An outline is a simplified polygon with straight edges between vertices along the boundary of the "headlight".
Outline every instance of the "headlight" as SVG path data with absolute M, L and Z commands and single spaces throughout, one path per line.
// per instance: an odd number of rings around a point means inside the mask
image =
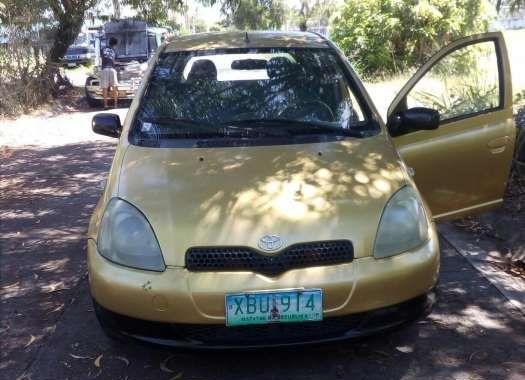
M 98 249 L 101 255 L 112 261 L 126 266 L 155 271 L 164 271 L 165 267 L 164 261 L 156 238 L 150 225 L 143 214 L 137 209 L 130 204 L 118 198 L 113 198 L 108 204 L 101 221 L 99 233 L 97 241 Z
M 426 215 L 420 200 L 414 190 L 410 187 L 406 186 L 397 191 L 391 198 L 386 205 L 381 218 L 375 242 L 374 253 L 374 258 L 383 258 L 395 255 L 417 247 L 428 240 L 428 225 Z

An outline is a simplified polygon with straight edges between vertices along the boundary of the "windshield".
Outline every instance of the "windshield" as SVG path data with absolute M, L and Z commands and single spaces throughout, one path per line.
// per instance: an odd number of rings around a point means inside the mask
M 367 122 L 350 86 L 336 53 L 329 49 L 290 48 L 193 51 L 165 53 L 160 55 L 136 115 L 130 141 L 136 145 L 157 146 L 172 146 L 183 140 L 190 140 L 189 145 L 196 146 L 281 144 L 331 140 L 366 136 L 377 132 L 377 126 Z
M 118 42 L 115 48 L 117 58 L 130 57 L 138 57 L 142 56 L 147 57 L 148 52 L 147 47 L 148 43 L 146 31 L 126 31 L 121 33 L 107 33 L 107 40 L 108 42 L 110 37 L 115 37 Z
M 73 44 L 74 45 L 81 45 L 88 44 L 89 42 L 87 34 L 81 33 L 80 33 L 75 40 Z

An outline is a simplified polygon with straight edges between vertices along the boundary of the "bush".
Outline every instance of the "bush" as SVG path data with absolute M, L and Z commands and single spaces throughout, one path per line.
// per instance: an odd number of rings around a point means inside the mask
M 50 86 L 42 76 L 41 73 L 45 62 L 46 46 L 35 42 L 34 36 L 28 34 L 23 30 L 12 26 L 4 29 L 5 35 L 8 43 L 0 44 L 0 115 L 7 115 L 12 116 L 27 110 L 40 104 L 48 99 Z
M 490 4 L 483 0 L 346 0 L 342 8 L 333 21 L 331 36 L 353 63 L 359 73 L 366 77 L 382 74 L 393 74 L 401 72 L 420 64 L 429 58 L 431 54 L 452 40 L 470 34 L 486 31 L 492 14 Z

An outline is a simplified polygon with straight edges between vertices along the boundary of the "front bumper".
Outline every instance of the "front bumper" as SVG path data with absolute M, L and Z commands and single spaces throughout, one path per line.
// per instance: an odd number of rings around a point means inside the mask
M 117 84 L 118 94 L 118 99 L 132 100 L 134 98 L 135 94 L 138 89 L 140 84 L 140 80 L 136 80 L 134 81 L 121 81 Z M 103 91 L 99 83 L 99 79 L 93 78 L 86 83 L 85 88 L 86 93 L 90 98 L 98 100 L 103 100 Z
M 366 312 L 339 317 L 331 317 L 319 322 L 258 325 L 231 327 L 221 325 L 175 324 L 145 321 L 124 316 L 114 313 L 102 307 L 95 301 L 95 311 L 103 329 L 110 336 L 122 339 L 130 339 L 148 343 L 179 348 L 216 349 L 237 349 L 292 346 L 325 343 L 358 338 L 367 336 L 390 330 L 429 314 L 436 299 L 435 293 L 432 291 L 427 294 L 412 299 L 399 304 Z
M 64 65 L 68 66 L 70 65 L 74 65 L 87 64 L 92 62 L 94 60 L 91 58 L 80 58 L 76 59 L 64 59 Z
M 108 261 L 98 253 L 96 243 L 88 239 L 88 266 L 91 295 L 100 306 L 114 313 L 140 320 L 173 324 L 198 324 L 225 325 L 225 294 L 247 291 L 311 288 L 323 289 L 323 314 L 325 319 L 375 310 L 399 304 L 427 293 L 433 289 L 437 281 L 439 272 L 439 251 L 438 236 L 432 227 L 430 239 L 417 249 L 389 258 L 377 260 L 372 257 L 356 258 L 350 263 L 328 266 L 296 269 L 274 276 L 268 276 L 251 272 L 191 272 L 181 267 L 168 267 L 162 273 L 128 268 Z

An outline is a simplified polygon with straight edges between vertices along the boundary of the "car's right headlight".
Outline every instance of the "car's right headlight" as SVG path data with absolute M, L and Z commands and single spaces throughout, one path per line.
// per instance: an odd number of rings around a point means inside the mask
M 420 199 L 412 187 L 406 186 L 399 190 L 391 197 L 386 206 L 381 217 L 379 226 L 376 237 L 374 248 L 374 258 L 383 258 L 393 256 L 415 248 L 421 245 L 429 239 L 427 217 Z
M 102 256 L 116 263 L 135 268 L 156 271 L 165 271 L 165 265 L 158 242 L 149 223 L 141 212 L 129 203 L 118 198 L 112 198 L 108 204 L 101 220 L 97 242 L 98 250 Z

